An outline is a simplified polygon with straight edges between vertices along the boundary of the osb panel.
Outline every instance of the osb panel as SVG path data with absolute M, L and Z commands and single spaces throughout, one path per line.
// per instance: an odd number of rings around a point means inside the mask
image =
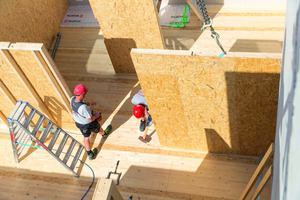
M 10 66 L 6 61 L 2 54 L 0 54 L 0 78 L 13 95 L 14 95 L 15 99 L 24 101 L 31 102 L 33 106 L 37 106 L 35 102 L 31 96 L 27 91 L 24 86 L 19 80 L 18 82 L 18 78 L 13 70 Z M 0 91 L 0 97 L 1 101 L 0 108 L 1 112 L 7 117 L 9 116 L 14 106 L 11 103 L 4 94 Z
M 33 42 L 44 43 L 48 49 L 49 48 L 53 39 L 56 35 L 59 29 L 62 20 L 67 10 L 68 6 L 68 0 L 24 0 L 20 1 L 16 0 L 10 0 L 8 1 L 1 1 L 0 12 L 0 41 L 19 42 Z
M 154 0 L 114 0 L 110 1 L 102 0 L 89 0 L 95 16 L 98 20 L 104 37 L 106 46 L 116 72 L 125 73 L 135 73 L 135 72 L 129 53 L 132 48 L 159 49 L 164 49 L 164 42 L 162 37 L 161 30 L 156 11 Z
M 54 87 L 46 76 L 44 72 L 38 62 L 32 51 L 26 50 L 9 50 L 11 54 L 25 75 L 32 85 L 43 101 L 45 105 L 56 121 L 58 126 L 64 129 L 74 128 L 74 124 L 73 120 L 71 116 L 67 111 L 61 100 Z M 28 102 L 32 105 L 32 100 Z M 27 92 L 26 90 L 22 93 Z M 23 99 L 19 99 L 23 101 Z M 40 107 L 35 107 L 38 108 Z
M 132 52 L 131 56 L 151 113 L 160 142 L 163 146 L 198 151 L 252 155 L 263 155 L 275 137 L 276 125 L 277 105 L 281 59 L 259 58 L 247 58 L 227 57 L 223 58 L 180 55 L 159 55 L 136 53 Z

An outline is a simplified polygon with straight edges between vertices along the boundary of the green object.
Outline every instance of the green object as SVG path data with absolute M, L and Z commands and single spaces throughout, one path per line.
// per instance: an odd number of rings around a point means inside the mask
M 95 149 L 91 150 L 91 154 L 89 156 L 89 160 L 93 160 L 96 156 L 98 152 L 97 148 L 93 148 Z
M 186 4 L 183 15 L 181 19 L 181 23 L 180 21 L 179 23 L 177 18 L 177 22 L 174 22 L 170 24 L 169 28 L 172 28 L 170 27 L 174 26 L 178 28 L 182 28 L 185 27 L 186 24 L 189 23 L 188 18 L 189 16 L 186 15 L 187 9 L 189 9 L 189 12 L 191 8 L 187 5 Z
M 104 131 L 104 135 L 101 136 L 104 138 L 106 138 L 110 133 L 112 129 L 112 127 L 110 124 Z

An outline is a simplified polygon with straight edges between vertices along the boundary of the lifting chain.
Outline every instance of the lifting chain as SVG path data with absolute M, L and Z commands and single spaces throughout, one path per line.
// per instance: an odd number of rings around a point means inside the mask
M 212 26 L 213 21 L 212 20 L 208 15 L 206 8 L 206 6 L 204 2 L 204 0 L 196 0 L 196 2 L 200 9 L 204 20 L 203 21 L 203 25 L 201 29 L 203 31 L 207 28 L 205 27 L 210 27 L 211 35 L 211 37 L 215 39 L 216 41 L 216 42 L 226 56 L 226 52 L 223 48 L 219 40 L 219 36 L 220 37 L 218 33 L 214 31 L 214 28 Z

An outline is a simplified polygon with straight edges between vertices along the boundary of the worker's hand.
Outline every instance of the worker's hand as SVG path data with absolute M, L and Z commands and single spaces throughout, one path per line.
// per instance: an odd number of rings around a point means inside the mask
M 86 102 L 84 103 L 88 106 L 90 106 L 90 102 Z
M 98 112 L 94 112 L 94 116 L 97 118 L 100 117 L 100 113 Z

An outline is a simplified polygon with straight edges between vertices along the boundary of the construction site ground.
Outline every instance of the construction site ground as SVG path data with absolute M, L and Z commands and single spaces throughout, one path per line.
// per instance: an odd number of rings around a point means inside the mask
M 95 110 L 102 112 L 103 119 L 101 123 L 104 128 L 112 123 L 113 131 L 107 139 L 95 134 L 91 138 L 92 146 L 98 148 L 99 153 L 96 159 L 90 162 L 85 153 L 81 159 L 93 169 L 95 176 L 95 182 L 85 198 L 91 200 L 97 183 L 101 179 L 106 177 L 109 171 L 114 171 L 116 163 L 120 161 L 117 171 L 122 173 L 118 190 L 126 200 L 133 194 L 133 199 L 165 200 L 188 199 L 204 199 L 208 200 L 217 199 L 238 199 L 259 163 L 259 158 L 255 157 L 199 152 L 184 151 L 179 149 L 168 149 L 161 146 L 153 124 L 148 130 L 148 143 L 142 142 L 137 138 L 143 134 L 139 130 L 139 120 L 132 115 L 133 105 L 130 98 L 141 89 L 136 74 L 115 74 L 99 28 L 60 28 L 62 37 L 54 59 L 57 66 L 71 91 L 77 83 L 83 83 L 90 89 L 86 96 L 86 101 L 94 101 L 98 105 L 91 107 Z M 1 154 L 0 167 L 0 199 L 80 199 L 84 194 L 93 180 L 93 176 L 91 170 L 80 162 L 77 167 L 80 178 L 76 178 L 44 150 L 25 147 L 19 163 L 15 163 L 7 127 L 2 127 L 0 137 Z M 236 17 L 239 15 L 227 16 L 223 15 L 215 20 L 215 28 L 221 36 L 220 40 L 226 50 L 233 48 L 237 51 L 242 52 L 246 49 L 251 52 L 265 52 L 281 51 L 282 46 L 284 15 L 280 13 L 273 13 L 271 18 L 269 14 L 252 17 L 251 20 L 247 20 L 250 15 Z M 220 54 L 220 50 L 207 31 L 202 34 L 198 29 L 201 25 L 192 12 L 193 23 L 187 25 L 187 29 L 163 29 L 163 35 L 168 49 L 191 49 Z M 270 179 L 262 194 L 262 199 L 270 199 L 271 187 Z M 69 131 L 77 140 L 83 143 L 83 138 L 79 131 Z M 223 20 L 231 20 L 233 26 L 227 27 L 221 26 Z M 275 40 L 267 45 L 261 43 L 266 38 Z M 251 36 L 257 40 L 257 45 L 253 45 L 253 41 L 245 40 Z M 277 24 L 273 23 L 274 15 L 278 17 Z M 53 48 L 53 44 L 49 50 L 51 55 Z M 233 43 L 240 38 L 239 43 Z M 117 178 L 112 174 L 111 179 Z M 221 30 L 217 30 L 218 24 Z

